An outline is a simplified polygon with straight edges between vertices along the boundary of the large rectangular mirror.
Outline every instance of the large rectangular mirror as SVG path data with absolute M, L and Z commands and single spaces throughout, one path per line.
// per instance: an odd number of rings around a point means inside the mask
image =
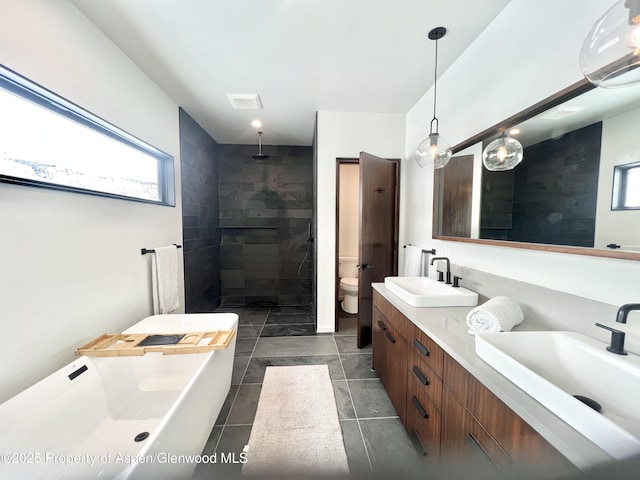
M 434 197 L 434 238 L 640 260 L 640 207 L 639 203 L 640 149 L 636 127 L 640 122 L 640 86 L 615 89 L 594 88 L 584 80 L 454 147 L 454 155 L 447 166 L 435 172 Z M 508 132 L 522 143 L 524 150 L 523 160 L 514 170 L 491 172 L 482 166 L 482 149 L 503 132 Z

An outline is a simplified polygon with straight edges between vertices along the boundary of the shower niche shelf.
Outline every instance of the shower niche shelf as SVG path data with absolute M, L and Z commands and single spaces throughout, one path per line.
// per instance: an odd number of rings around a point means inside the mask
M 278 229 L 278 227 L 276 226 L 221 226 L 218 228 L 223 229 Z

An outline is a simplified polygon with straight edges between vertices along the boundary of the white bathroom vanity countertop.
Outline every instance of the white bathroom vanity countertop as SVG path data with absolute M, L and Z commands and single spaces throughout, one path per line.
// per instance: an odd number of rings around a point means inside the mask
M 467 313 L 474 307 L 433 307 L 419 308 L 410 306 L 385 288 L 384 283 L 373 283 L 373 288 L 425 333 L 429 336 L 447 353 L 532 427 L 571 462 L 579 468 L 587 468 L 604 462 L 611 461 L 612 457 L 566 423 L 536 400 L 490 366 L 475 353 L 475 337 L 469 334 L 466 319 Z

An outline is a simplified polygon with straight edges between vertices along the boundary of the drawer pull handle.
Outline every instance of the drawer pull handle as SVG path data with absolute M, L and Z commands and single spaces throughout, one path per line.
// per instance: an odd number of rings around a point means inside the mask
M 419 350 L 421 354 L 425 356 L 429 356 L 430 354 L 429 350 L 423 345 L 422 344 L 418 339 L 414 339 L 413 341 L 413 345 Z
M 471 444 L 476 450 L 480 455 L 480 457 L 491 463 L 497 470 L 499 467 L 496 463 L 482 446 L 476 437 L 473 433 L 468 433 L 467 437 Z
M 418 366 L 414 365 L 412 369 L 412 370 L 414 374 L 423 385 L 429 385 L 429 381 L 428 379 L 419 368 Z
M 410 436 L 410 438 L 414 446 L 418 452 L 420 456 L 426 456 L 427 452 L 422 443 L 416 431 L 412 429 Z
M 425 419 L 428 418 L 428 414 L 426 410 L 423 408 L 418 399 L 414 396 L 412 398 L 412 402 L 421 417 Z
M 379 327 L 382 331 L 386 331 L 387 329 L 386 325 L 381 321 L 378 321 L 377 323 Z
M 393 344 L 397 343 L 396 342 L 396 339 L 392 336 L 390 332 L 386 331 L 385 333 L 388 340 Z

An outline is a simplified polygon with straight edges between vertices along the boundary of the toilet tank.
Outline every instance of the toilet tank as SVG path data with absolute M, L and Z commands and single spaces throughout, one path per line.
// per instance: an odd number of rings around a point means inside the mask
M 357 257 L 339 257 L 339 264 L 338 273 L 340 278 L 358 278 L 358 271 L 357 267 L 358 259 Z

